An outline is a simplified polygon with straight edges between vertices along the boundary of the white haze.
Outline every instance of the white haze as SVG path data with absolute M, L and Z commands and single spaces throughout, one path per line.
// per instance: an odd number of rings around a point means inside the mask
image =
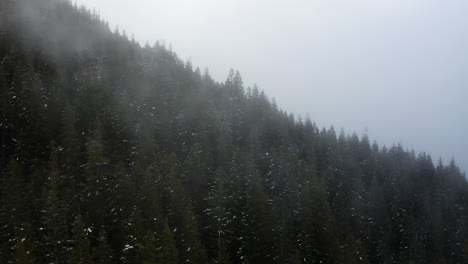
M 447 161 L 453 156 L 464 171 L 468 171 L 468 0 L 303 0 L 132 0 L 79 0 L 78 3 L 97 10 L 113 27 L 117 26 L 142 43 L 165 39 L 183 59 L 191 59 L 193 66 L 208 67 L 215 80 L 223 81 L 231 67 L 240 70 L 246 85 L 257 84 L 271 96 L 275 97 L 280 107 L 296 114 L 307 115 L 320 126 L 334 125 L 336 130 L 343 127 L 348 132 L 367 133 L 382 145 L 391 145 L 399 143 L 418 152 L 429 152 L 435 161 L 441 156 Z

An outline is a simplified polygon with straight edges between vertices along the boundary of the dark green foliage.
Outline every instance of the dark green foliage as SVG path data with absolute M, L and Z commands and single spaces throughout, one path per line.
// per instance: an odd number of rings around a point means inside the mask
M 371 145 L 367 136 L 337 134 L 333 127 L 321 130 L 309 119 L 303 120 L 281 110 L 257 87 L 244 87 L 240 74 L 232 69 L 224 83 L 215 82 L 206 71 L 202 74 L 160 42 L 142 47 L 122 34 L 111 31 L 98 15 L 64 0 L 2 0 L 0 4 L 0 136 L 1 143 L 0 198 L 0 263 L 278 263 L 468 263 L 468 188 L 465 176 L 452 160 L 447 166 L 440 162 L 435 165 L 429 155 L 405 151 L 402 146 L 380 147 L 375 143 Z
M 37 240 L 34 239 L 34 234 L 32 228 L 29 224 L 23 224 L 19 229 L 18 234 L 15 240 L 14 250 L 15 249 L 13 261 L 14 263 L 23 264 L 30 264 L 37 263 L 38 259 L 38 253 L 37 249 L 38 245 Z
M 318 263 L 322 262 L 329 263 L 334 263 L 338 261 L 340 257 L 338 234 L 336 228 L 336 223 L 328 203 L 324 185 L 313 176 L 312 180 L 306 188 L 301 208 L 302 212 L 299 218 L 299 224 L 300 228 L 297 240 L 299 242 L 298 246 L 301 252 L 302 258 L 306 263 Z M 344 259 L 342 263 L 349 263 L 349 259 Z
M 66 258 L 68 243 L 68 226 L 66 217 L 67 215 L 67 209 L 65 203 L 62 199 L 60 193 L 60 189 L 62 186 L 61 172 L 58 168 L 56 147 L 54 140 L 50 146 L 50 159 L 48 169 L 47 183 L 45 187 L 44 194 L 43 222 L 45 227 L 44 236 L 45 245 L 47 248 L 47 255 L 50 260 L 55 263 L 66 263 Z
M 101 264 L 108 264 L 112 263 L 113 253 L 108 241 L 105 233 L 102 233 L 99 237 L 97 241 L 96 240 L 97 243 L 93 251 L 93 259 L 94 263 Z
M 246 239 L 247 241 L 247 249 L 246 249 L 250 262 L 255 263 L 273 263 L 276 256 L 276 252 L 274 244 L 274 235 L 275 231 L 273 211 L 271 207 L 271 201 L 263 190 L 263 186 L 260 181 L 259 175 L 254 171 L 248 192 L 248 208 L 245 213 L 249 215 L 246 216 L 247 225 L 249 226 Z
M 151 249 L 154 253 L 154 259 L 152 263 L 161 263 L 174 264 L 179 263 L 179 259 L 177 249 L 175 245 L 174 235 L 171 231 L 166 221 L 162 229 L 159 234 L 153 234 L 153 236 L 157 236 L 155 246 Z
M 75 220 L 73 224 L 71 238 L 71 248 L 69 254 L 69 258 L 68 256 L 69 263 L 86 264 L 92 264 L 90 242 L 88 238 L 88 233 L 90 230 L 85 228 L 80 215 L 78 215 Z
M 193 207 L 191 199 L 187 195 L 178 177 L 178 162 L 175 154 L 171 154 L 168 159 L 168 163 L 169 169 L 167 177 L 169 183 L 167 191 L 168 200 L 167 209 L 169 222 L 173 224 L 169 227 L 173 229 L 173 231 L 179 255 L 179 263 L 204 263 L 206 258 L 203 246 L 199 240 L 198 226 L 196 217 L 193 212 Z

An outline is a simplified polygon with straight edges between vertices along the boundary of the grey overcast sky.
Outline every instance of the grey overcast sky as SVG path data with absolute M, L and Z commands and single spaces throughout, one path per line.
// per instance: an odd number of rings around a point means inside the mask
M 356 131 L 360 136 L 367 130 L 370 138 L 388 146 L 399 143 L 410 149 L 431 154 L 435 162 L 441 156 L 447 162 L 453 155 L 462 169 L 468 172 L 468 1 L 462 0 L 254 0 L 76 0 L 89 8 L 95 8 L 112 27 L 118 26 L 141 43 L 165 40 L 183 60 L 191 59 L 193 66 L 207 67 L 215 80 L 224 81 L 231 67 L 240 71 L 247 86 L 256 83 L 270 95 L 274 97 L 281 108 L 299 115 L 311 117 L 320 127 L 334 125 L 337 131 L 344 127 L 346 132 Z

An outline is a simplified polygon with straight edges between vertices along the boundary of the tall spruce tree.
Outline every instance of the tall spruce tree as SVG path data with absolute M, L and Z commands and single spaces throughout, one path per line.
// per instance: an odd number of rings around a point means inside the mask
M 77 215 L 72 227 L 71 244 L 69 252 L 68 259 L 69 263 L 85 264 L 87 263 L 92 264 L 93 262 L 91 258 L 91 247 L 90 242 L 88 238 L 88 233 L 92 231 L 92 230 L 86 227 L 83 222 L 81 215 Z
M 167 176 L 169 181 L 168 217 L 171 224 L 174 234 L 179 255 L 179 263 L 202 263 L 206 261 L 205 249 L 199 240 L 199 235 L 197 221 L 195 216 L 193 213 L 193 206 L 191 201 L 183 187 L 178 177 L 179 163 L 175 154 L 171 154 L 168 158 L 169 171 Z
M 43 222 L 45 227 L 44 238 L 47 248 L 48 259 L 55 263 L 67 263 L 66 257 L 68 245 L 68 234 L 67 211 L 65 202 L 61 197 L 61 190 L 63 182 L 61 171 L 58 168 L 57 153 L 57 149 L 55 141 L 52 141 L 50 145 L 50 161 L 49 161 L 47 182 L 45 187 L 44 194 Z

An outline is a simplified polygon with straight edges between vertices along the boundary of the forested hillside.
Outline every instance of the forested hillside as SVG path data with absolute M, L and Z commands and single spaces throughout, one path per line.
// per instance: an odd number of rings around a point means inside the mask
M 224 83 L 215 82 L 208 74 L 179 59 L 171 49 L 160 43 L 141 46 L 124 33 L 113 30 L 95 13 L 60 0 L 0 0 L 0 128 L 1 132 L 0 221 L 0 263 L 340 263 L 468 263 L 468 184 L 454 161 L 445 165 L 425 154 L 416 154 L 399 145 L 386 147 L 369 142 L 367 135 L 348 135 L 330 129 L 320 129 L 311 120 L 298 118 L 280 109 L 258 87 L 244 87 L 240 74 L 232 70 Z

